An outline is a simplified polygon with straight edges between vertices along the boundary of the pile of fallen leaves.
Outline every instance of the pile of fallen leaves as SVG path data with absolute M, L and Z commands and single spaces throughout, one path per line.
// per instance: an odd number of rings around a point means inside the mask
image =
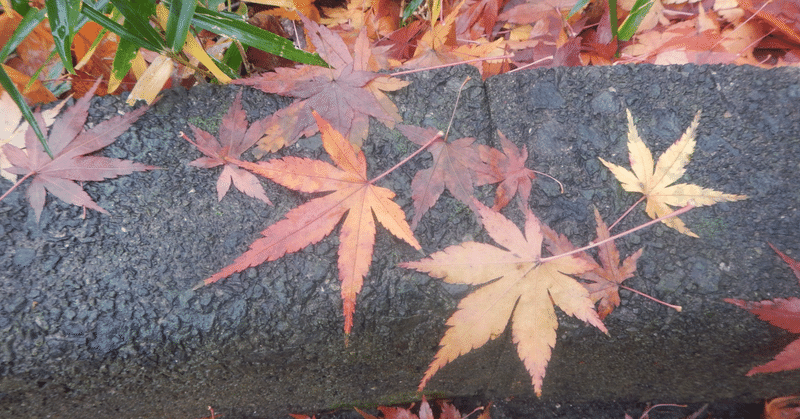
M 345 62 L 330 62 L 331 54 L 338 51 L 321 49 L 319 44 L 304 38 L 300 16 L 324 26 L 337 35 L 348 50 L 369 49 L 371 53 L 346 71 L 416 69 L 471 61 L 485 77 L 522 68 L 613 64 L 617 63 L 698 64 L 724 63 L 768 67 L 798 64 L 800 41 L 800 6 L 793 0 L 652 0 L 645 7 L 647 13 L 641 16 L 631 9 L 636 5 L 634 0 L 620 0 L 613 11 L 605 0 L 426 0 L 415 9 L 407 3 L 394 0 L 343 0 L 324 3 L 336 7 L 321 7 L 313 0 L 260 0 L 242 3 L 239 9 L 226 11 L 247 14 L 247 23 L 286 37 L 294 38 L 297 45 L 328 55 L 328 64 L 343 71 Z M 75 35 L 71 51 L 78 65 L 67 86 L 55 82 L 69 74 L 51 53 L 56 48 L 45 19 L 2 65 L 31 104 L 52 101 L 69 93 L 82 96 L 99 76 L 108 81 L 119 42 L 118 37 L 112 33 L 103 34 L 100 26 L 90 21 Z M 165 66 L 158 53 L 141 51 L 129 73 L 115 82 L 112 91 L 147 90 L 141 97 L 150 100 L 163 88 L 176 84 L 188 86 L 199 82 L 202 76 L 181 64 Z M 293 65 L 289 61 L 251 48 L 240 69 L 242 75 Z M 237 47 L 230 39 L 200 30 L 193 41 L 211 57 L 221 57 L 228 49 Z M 5 44 L 22 17 L 12 10 L 7 0 L 1 3 L 5 12 L 0 17 L 0 45 Z M 615 38 L 611 25 L 612 20 L 635 30 L 628 39 Z M 361 30 L 366 32 L 366 46 L 358 46 Z M 34 7 L 43 8 L 44 1 L 30 2 Z M 218 2 L 218 9 L 225 10 L 226 2 Z M 158 67 L 158 71 L 147 71 L 151 67 Z M 221 82 L 230 81 L 221 75 Z

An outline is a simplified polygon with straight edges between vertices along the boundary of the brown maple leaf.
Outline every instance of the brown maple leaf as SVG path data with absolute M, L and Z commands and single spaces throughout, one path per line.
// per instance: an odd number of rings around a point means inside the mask
M 91 98 L 100 83 L 99 78 L 90 91 L 56 119 L 49 132 L 47 143 L 54 157 L 49 157 L 31 128 L 25 134 L 25 151 L 10 144 L 4 144 L 3 151 L 12 166 L 6 169 L 10 173 L 24 176 L 0 198 L 0 200 L 30 176 L 34 177 L 27 190 L 28 198 L 38 222 L 45 203 L 46 190 L 61 200 L 71 204 L 90 208 L 103 213 L 109 213 L 104 209 L 96 204 L 76 181 L 98 181 L 138 171 L 152 170 L 156 167 L 119 159 L 86 155 L 108 146 L 147 110 L 146 106 L 102 122 L 87 130 L 83 127 L 87 117 Z M 40 127 L 46 127 L 40 112 L 36 112 L 35 117 Z
M 256 120 L 248 129 L 246 115 L 241 105 L 242 90 L 237 93 L 233 103 L 223 118 L 219 130 L 219 140 L 209 133 L 189 124 L 195 138 L 194 144 L 206 155 L 191 162 L 188 164 L 196 167 L 209 168 L 224 165 L 216 186 L 219 201 L 225 196 L 232 183 L 238 189 L 247 195 L 258 199 L 268 204 L 272 205 L 257 177 L 250 172 L 226 161 L 228 157 L 237 159 L 258 140 L 264 131 L 267 119 Z
M 724 301 L 749 311 L 773 325 L 784 329 L 792 333 L 800 333 L 800 298 L 793 297 L 791 298 L 779 298 L 757 302 L 726 298 Z M 745 375 L 749 376 L 759 373 L 770 373 L 791 370 L 800 369 L 800 337 L 785 347 L 772 361 L 753 368 Z M 770 245 L 789 266 L 800 280 L 797 269 L 800 263 L 782 253 L 770 244 Z
M 447 322 L 449 328 L 440 342 L 441 346 L 419 385 L 420 392 L 437 371 L 458 357 L 501 335 L 510 319 L 512 337 L 519 355 L 531 377 L 535 392 L 540 395 L 546 368 L 556 341 L 557 320 L 554 305 L 558 305 L 566 314 L 576 317 L 608 333 L 595 310 L 586 288 L 569 275 L 580 274 L 593 267 L 583 259 L 572 255 L 544 260 L 541 256 L 543 242 L 549 244 L 540 221 L 526 208 L 526 221 L 523 233 L 500 213 L 493 211 L 476 200 L 474 204 L 488 233 L 501 247 L 475 242 L 467 242 L 446 248 L 421 261 L 401 263 L 401 267 L 413 269 L 453 283 L 482 286 L 460 301 L 457 310 Z
M 498 134 L 503 151 L 483 145 L 478 145 L 479 158 L 486 164 L 476 170 L 488 169 L 488 172 L 476 172 L 476 186 L 496 183 L 500 183 L 497 188 L 494 204 L 492 209 L 498 211 L 506 206 L 515 195 L 519 194 L 519 203 L 521 208 L 527 207 L 532 187 L 532 180 L 536 178 L 535 172 L 525 167 L 528 156 L 527 146 L 523 145 L 522 150 L 509 140 L 498 129 Z
M 391 190 L 374 185 L 366 176 L 366 160 L 363 152 L 356 153 L 351 144 L 325 120 L 315 112 L 315 117 L 322 135 L 323 146 L 335 164 L 305 158 L 289 157 L 256 163 L 250 163 L 228 158 L 231 162 L 294 190 L 309 193 L 332 192 L 326 195 L 316 198 L 289 211 L 282 220 L 262 231 L 264 237 L 252 243 L 249 250 L 240 256 L 230 265 L 203 281 L 195 289 L 267 261 L 275 260 L 288 253 L 292 253 L 317 242 L 332 232 L 341 219 L 345 217 L 341 227 L 338 266 L 345 321 L 344 330 L 348 335 L 352 327 L 356 295 L 361 289 L 363 281 L 371 263 L 376 230 L 374 217 L 392 234 L 410 244 L 416 249 L 421 249 L 406 221 L 404 212 L 392 199 L 395 195 Z
M 402 119 L 394 105 L 383 92 L 397 90 L 406 86 L 409 82 L 368 71 L 369 42 L 355 41 L 361 47 L 356 49 L 353 57 L 341 37 L 329 29 L 303 17 L 303 21 L 309 37 L 319 54 L 332 68 L 304 65 L 297 68 L 277 68 L 274 73 L 265 73 L 259 76 L 235 81 L 235 83 L 252 86 L 265 92 L 301 98 L 288 107 L 275 112 L 268 122 L 265 135 L 259 142 L 257 157 L 268 151 L 275 151 L 286 145 L 292 144 L 302 136 L 310 136 L 319 131 L 311 111 L 316 111 L 353 144 L 360 145 L 366 139 L 368 131 L 368 116 L 372 116 L 391 128 Z M 366 40 L 365 28 L 358 37 Z
M 427 150 L 433 155 L 433 167 L 418 171 L 412 180 L 412 197 L 414 204 L 414 216 L 411 223 L 411 228 L 415 229 L 422 217 L 436 202 L 446 187 L 454 197 L 474 210 L 473 197 L 475 172 L 485 173 L 490 171 L 479 157 L 478 151 L 473 144 L 476 138 L 466 137 L 449 142 L 444 139 L 437 140 L 428 146 Z M 432 138 L 439 133 L 435 128 L 424 128 L 406 125 L 398 125 L 398 130 L 414 143 L 424 145 Z
M 622 282 L 634 275 L 638 258 L 642 255 L 643 249 L 640 249 L 630 256 L 620 265 L 620 254 L 613 240 L 599 245 L 598 255 L 601 265 L 581 275 L 581 278 L 590 282 L 586 287 L 590 293 L 590 298 L 595 302 L 599 301 L 598 314 L 602 320 L 620 305 L 619 287 Z M 597 242 L 608 239 L 610 235 L 608 227 L 601 217 L 597 209 L 595 207 L 595 217 L 597 225 Z

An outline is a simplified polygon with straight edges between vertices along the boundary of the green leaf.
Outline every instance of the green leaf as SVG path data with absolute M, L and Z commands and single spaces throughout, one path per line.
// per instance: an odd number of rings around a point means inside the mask
M 243 62 L 242 52 L 246 50 L 247 47 L 243 46 L 237 41 L 234 40 L 232 44 L 225 52 L 223 56 L 222 62 L 233 70 L 238 72 L 238 68 L 239 69 Z M 239 78 L 238 73 L 237 73 L 236 77 L 231 78 Z
M 118 80 L 123 80 L 131 68 L 133 60 L 138 52 L 139 46 L 130 40 L 122 38 L 119 42 L 112 65 L 112 71 L 111 73 L 114 78 Z
M 169 47 L 172 51 L 177 53 L 181 51 L 185 42 L 190 26 L 191 18 L 194 14 L 197 4 L 197 0 L 172 0 L 169 4 L 169 14 L 166 27 L 166 40 Z
M 58 53 L 65 68 L 71 74 L 75 74 L 74 66 L 72 62 L 71 47 L 74 35 L 79 29 L 77 25 L 80 14 L 80 0 L 51 0 L 45 2 L 52 35 L 54 39 L 55 48 Z
M 46 9 L 38 10 L 34 8 L 30 8 L 23 18 L 20 23 L 7 42 L 0 51 L 0 62 L 4 62 L 10 53 L 14 51 L 19 44 L 27 37 L 44 18 L 46 14 Z
M 402 17 L 402 21 L 404 22 L 419 8 L 423 1 L 424 0 L 412 0 L 406 7 L 403 11 Z
M 248 45 L 261 50 L 299 63 L 322 66 L 328 66 L 318 55 L 297 49 L 291 41 L 287 39 L 249 24 L 228 14 L 224 14 L 201 7 L 197 7 L 192 23 L 197 27 L 238 40 L 243 44 Z
M 153 43 L 148 40 L 141 37 L 127 27 L 125 27 L 110 19 L 100 12 L 85 3 L 80 11 L 93 21 L 116 34 L 121 38 L 129 41 L 142 48 L 157 52 L 161 52 L 164 48 L 163 40 L 161 43 Z M 126 18 L 126 23 L 130 23 L 129 22 Z
M 654 0 L 637 0 L 633 6 L 628 16 L 620 26 L 618 33 L 618 39 L 621 41 L 627 41 L 633 36 L 644 18 L 654 3 Z
M 158 52 L 164 52 L 168 49 L 166 44 L 160 33 L 155 30 L 150 24 L 150 16 L 156 16 L 155 5 L 147 0 L 138 0 L 134 1 L 124 0 L 111 0 L 111 2 L 120 12 L 124 17 L 127 24 L 125 27 L 130 29 L 135 35 L 145 40 L 151 44 L 158 45 L 159 48 L 152 50 Z
M 0 66 L 0 85 L 6 90 L 17 105 L 26 121 L 27 121 L 34 130 L 42 145 L 44 150 L 52 160 L 53 156 L 49 148 L 45 137 L 34 117 L 24 98 L 15 85 L 2 66 Z
M 569 18 L 576 14 L 588 4 L 590 0 L 579 0 L 576 3 L 569 12 L 567 16 L 567 18 Z
M 27 0 L 12 0 L 11 3 L 12 3 L 12 7 L 15 11 L 21 15 L 26 15 L 32 8 Z

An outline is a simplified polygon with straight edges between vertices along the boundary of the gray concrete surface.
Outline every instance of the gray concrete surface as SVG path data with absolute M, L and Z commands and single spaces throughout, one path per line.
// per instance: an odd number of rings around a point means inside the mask
M 210 404 L 230 417 L 269 418 L 341 405 L 381 403 L 410 399 L 436 350 L 447 318 L 467 291 L 395 266 L 467 240 L 490 241 L 469 210 L 445 193 L 415 231 L 424 255 L 379 228 L 371 270 L 357 302 L 354 331 L 349 347 L 344 346 L 336 264 L 337 235 L 277 261 L 267 263 L 192 293 L 191 286 L 232 262 L 267 226 L 310 197 L 263 181 L 275 208 L 233 190 L 219 203 L 214 189 L 218 171 L 186 166 L 201 154 L 177 135 L 188 123 L 214 125 L 230 105 L 237 87 L 200 86 L 189 91 L 171 90 L 104 154 L 162 167 L 158 170 L 86 185 L 87 192 L 112 215 L 91 212 L 82 220 L 81 209 L 49 198 L 38 225 L 21 189 L 0 203 L 0 417 L 202 417 Z M 751 196 L 749 200 L 693 210 L 684 219 L 702 237 L 694 240 L 659 225 L 625 238 L 618 244 L 624 257 L 644 246 L 637 274 L 625 284 L 685 308 L 680 314 L 628 292 L 622 292 L 622 306 L 607 318 L 608 336 L 563 315 L 540 403 L 689 402 L 750 402 L 800 391 L 800 371 L 745 377 L 750 367 L 766 362 L 795 337 L 721 301 L 724 297 L 757 300 L 800 295 L 797 280 L 767 245 L 767 241 L 800 259 L 800 165 L 800 72 L 796 69 L 761 70 L 752 67 L 692 66 L 628 66 L 544 69 L 494 77 L 483 83 L 471 66 L 407 75 L 412 84 L 392 96 L 407 124 L 446 128 L 458 88 L 469 74 L 450 137 L 473 136 L 481 143 L 498 146 L 496 129 L 531 151 L 528 166 L 562 180 L 566 193 L 541 176 L 534 185 L 530 206 L 545 223 L 581 246 L 594 238 L 593 205 L 611 222 L 639 198 L 622 190 L 597 157 L 627 166 L 625 107 L 632 110 L 643 139 L 657 156 L 683 132 L 698 109 L 702 109 L 697 148 L 684 179 L 714 189 Z M 452 363 L 437 374 L 427 389 L 448 396 L 478 396 L 488 400 L 531 400 L 530 380 L 507 334 Z M 366 152 L 371 176 L 382 173 L 417 147 L 398 133 L 372 121 Z M 413 212 L 409 182 L 416 171 L 430 165 L 425 154 L 379 182 L 395 191 L 407 215 Z M 242 99 L 251 121 L 291 102 L 248 89 Z M 105 97 L 94 100 L 89 122 L 95 123 L 125 109 L 122 98 Z M 305 140 L 281 154 L 326 158 L 318 138 Z M 640 208 L 617 228 L 628 228 L 649 220 Z M 489 186 L 477 189 L 478 198 L 490 203 L 495 191 Z M 517 417 L 513 409 L 498 410 L 496 417 Z M 506 215 L 520 221 L 512 205 Z

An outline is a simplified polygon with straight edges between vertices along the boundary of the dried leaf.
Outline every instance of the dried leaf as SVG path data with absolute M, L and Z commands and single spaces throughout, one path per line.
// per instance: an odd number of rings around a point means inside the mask
M 671 206 L 686 206 L 691 200 L 694 206 L 702 206 L 711 205 L 718 202 L 735 201 L 746 199 L 745 195 L 728 194 L 690 184 L 678 184 L 669 186 L 685 174 L 685 168 L 695 147 L 695 132 L 699 122 L 700 112 L 696 114 L 694 120 L 681 137 L 661 155 L 655 167 L 652 154 L 639 136 L 629 109 L 627 115 L 629 127 L 628 136 L 629 157 L 632 171 L 608 162 L 600 157 L 601 162 L 610 170 L 628 192 L 641 192 L 647 199 L 646 213 L 653 219 L 664 216 L 672 212 Z M 661 222 L 682 233 L 694 237 L 699 237 L 686 227 L 684 223 L 675 216 Z
M 400 207 L 392 200 L 394 194 L 391 190 L 373 185 L 366 177 L 366 161 L 363 152 L 356 153 L 351 144 L 326 121 L 315 112 L 313 115 L 319 125 L 324 146 L 335 164 L 303 158 L 289 157 L 251 164 L 228 157 L 228 161 L 294 190 L 309 193 L 332 192 L 326 195 L 316 198 L 289 211 L 284 218 L 261 232 L 264 237 L 252 243 L 249 250 L 240 256 L 231 264 L 202 282 L 198 287 L 213 283 L 232 274 L 297 251 L 311 244 L 317 243 L 334 229 L 344 217 L 341 228 L 338 265 L 345 322 L 344 331 L 348 335 L 352 329 L 356 295 L 361 289 L 363 281 L 371 263 L 376 229 L 374 218 L 394 235 L 417 249 L 421 248 L 405 220 L 405 215 Z
M 607 332 L 596 312 L 587 290 L 570 275 L 582 274 L 592 266 L 577 256 L 567 256 L 541 263 L 542 242 L 549 244 L 549 239 L 542 234 L 543 226 L 530 210 L 526 210 L 526 222 L 523 234 L 515 225 L 501 214 L 486 207 L 476 200 L 475 205 L 489 234 L 501 247 L 475 242 L 467 242 L 447 248 L 419 261 L 402 263 L 401 267 L 418 270 L 451 283 L 481 286 L 459 302 L 457 310 L 446 323 L 449 327 L 440 343 L 441 347 L 419 385 L 420 392 L 437 371 L 458 357 L 501 335 L 510 319 L 512 336 L 520 357 L 531 376 L 535 392 L 540 396 L 545 372 L 556 338 L 557 321 L 554 305 L 558 305 L 564 312 L 593 325 L 602 331 Z
M 6 143 L 2 150 L 12 165 L 7 171 L 17 175 L 34 176 L 27 190 L 28 199 L 35 212 L 35 216 L 38 223 L 45 201 L 46 190 L 64 201 L 74 205 L 84 206 L 107 214 L 107 211 L 95 203 L 83 189 L 73 181 L 98 181 L 140 171 L 155 169 L 155 167 L 125 160 L 85 155 L 101 149 L 109 145 L 146 111 L 148 107 L 142 107 L 138 109 L 102 122 L 87 131 L 83 126 L 87 118 L 90 98 L 99 84 L 99 79 L 93 89 L 55 120 L 48 136 L 48 144 L 54 156 L 53 160 L 46 154 L 32 129 L 27 130 L 25 141 L 25 151 Z M 41 113 L 37 112 L 35 116 L 40 126 L 45 126 Z
M 219 131 L 219 141 L 210 134 L 190 124 L 189 125 L 193 132 L 197 146 L 206 156 L 188 163 L 194 167 L 210 168 L 223 165 L 224 167 L 216 185 L 219 201 L 225 196 L 231 184 L 247 195 L 259 199 L 267 204 L 272 205 L 263 188 L 255 175 L 227 161 L 226 158 L 239 159 L 242 153 L 254 145 L 264 131 L 266 119 L 255 121 L 248 129 L 246 115 L 241 105 L 241 99 L 242 91 L 240 90 L 230 108 L 223 118 Z

